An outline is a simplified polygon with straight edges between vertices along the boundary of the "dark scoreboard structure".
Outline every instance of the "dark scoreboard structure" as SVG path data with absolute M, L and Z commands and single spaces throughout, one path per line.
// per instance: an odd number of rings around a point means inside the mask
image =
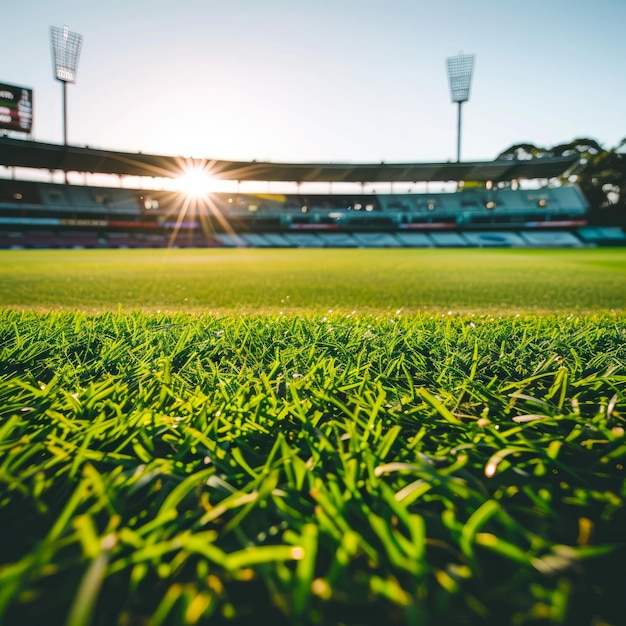
M 33 116 L 33 90 L 25 87 L 0 83 L 0 129 L 30 134 L 32 130 Z

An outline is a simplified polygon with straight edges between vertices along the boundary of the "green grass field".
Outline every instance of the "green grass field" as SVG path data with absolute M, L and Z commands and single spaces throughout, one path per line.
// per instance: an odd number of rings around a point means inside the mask
M 0 306 L 52 309 L 75 309 L 87 312 L 129 310 L 206 313 L 304 313 L 334 311 L 365 313 L 392 313 L 401 307 L 405 313 L 452 310 L 456 313 L 588 312 L 626 309 L 626 249 L 548 250 L 243 250 L 199 250 L 17 251 L 0 251 Z
M 626 451 L 626 250 L 534 251 L 369 250 L 197 251 L 0 251 L 0 602 L 1 625 L 132 626 L 239 624 L 584 625 L 622 625 L 626 567 L 624 462 Z

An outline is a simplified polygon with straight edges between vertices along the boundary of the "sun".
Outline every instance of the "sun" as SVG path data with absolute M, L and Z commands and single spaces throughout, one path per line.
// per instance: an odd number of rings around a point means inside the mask
M 219 174 L 214 170 L 214 161 L 194 160 L 181 159 L 179 173 L 175 178 L 171 179 L 173 184 L 168 188 L 182 195 L 175 209 L 175 224 L 170 237 L 170 245 L 172 247 L 181 229 L 190 236 L 195 233 L 203 235 L 206 242 L 215 230 L 216 224 L 227 233 L 235 235 L 231 225 L 227 221 L 215 201 L 214 193 L 217 189 L 220 181 Z
M 200 198 L 208 195 L 212 191 L 214 180 L 206 170 L 201 168 L 189 169 L 176 178 L 176 188 L 190 198 Z

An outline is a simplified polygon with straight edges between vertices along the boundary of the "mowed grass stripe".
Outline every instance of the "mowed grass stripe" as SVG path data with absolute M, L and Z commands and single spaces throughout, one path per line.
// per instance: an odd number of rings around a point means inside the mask
M 90 312 L 124 310 L 207 313 L 302 313 L 334 311 L 365 313 L 385 313 L 426 311 L 464 313 L 586 313 L 626 309 L 626 249 L 542 250 L 392 250 L 245 250 L 210 250 L 0 251 L 0 306 L 43 310 L 66 309 Z

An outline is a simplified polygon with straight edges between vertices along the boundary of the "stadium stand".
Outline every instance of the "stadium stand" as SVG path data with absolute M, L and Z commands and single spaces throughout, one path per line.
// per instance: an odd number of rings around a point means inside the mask
M 468 242 L 463 235 L 464 234 L 453 232 L 434 232 L 429 235 L 429 237 L 436 247 L 468 247 Z
M 314 233 L 294 232 L 288 232 L 283 234 L 283 237 L 290 247 L 314 248 L 324 247 L 323 240 Z
M 403 244 L 398 239 L 391 234 L 387 233 L 355 233 L 353 236 L 360 247 L 373 248 L 390 248 L 399 247 Z
M 433 242 L 426 234 L 415 232 L 403 232 L 395 234 L 395 236 L 404 247 L 433 247 Z
M 122 188 L 122 176 L 145 176 L 157 170 L 176 176 L 181 170 L 180 158 L 121 153 L 69 146 L 65 147 L 0 137 L 0 166 L 55 171 L 85 172 L 83 185 L 0 177 L 0 248 L 274 247 L 521 247 L 626 245 L 626 236 L 621 228 L 595 225 L 588 221 L 589 205 L 579 188 L 563 175 L 574 162 L 571 158 L 461 163 L 351 165 L 337 164 L 291 164 L 212 162 L 222 178 L 253 181 L 342 182 L 361 186 L 361 193 L 235 193 L 215 193 L 192 202 L 178 191 Z M 426 182 L 426 191 L 411 193 L 362 193 L 365 181 Z M 86 185 L 87 172 L 120 176 L 120 187 Z M 451 190 L 433 191 L 430 182 L 454 183 Z M 545 183 L 521 186 L 519 180 L 538 179 Z
M 246 240 L 241 236 L 237 234 L 233 234 L 218 233 L 214 236 L 220 244 L 225 247 L 247 247 Z
M 465 238 L 471 246 L 480 247 L 523 247 L 528 244 L 521 238 L 519 234 L 512 232 L 504 232 L 495 231 L 491 232 L 467 232 L 463 234 Z
M 142 241 L 130 234 L 119 232 L 112 232 L 107 234 L 107 241 L 108 247 L 119 248 L 136 248 L 141 247 Z
M 245 243 L 249 247 L 271 247 L 271 243 L 269 241 L 264 235 L 255 233 L 242 233 L 241 237 Z
M 316 236 L 321 240 L 323 247 L 335 248 L 340 247 L 352 247 L 350 248 L 358 247 L 358 242 L 350 233 L 330 232 L 321 232 Z
M 84 231 L 80 232 L 60 231 L 60 237 L 64 243 L 63 247 L 68 248 L 98 248 L 105 247 L 105 243 L 101 241 L 96 232 Z
M 617 227 L 582 227 L 577 230 L 578 235 L 585 243 L 589 243 L 597 245 L 626 245 L 626 235 L 622 229 Z
M 529 245 L 536 247 L 582 247 L 584 244 L 572 232 L 556 231 L 524 231 L 519 234 Z
M 290 247 L 290 244 L 284 236 L 278 233 L 267 233 L 264 235 L 270 246 L 279 248 L 286 247 Z

